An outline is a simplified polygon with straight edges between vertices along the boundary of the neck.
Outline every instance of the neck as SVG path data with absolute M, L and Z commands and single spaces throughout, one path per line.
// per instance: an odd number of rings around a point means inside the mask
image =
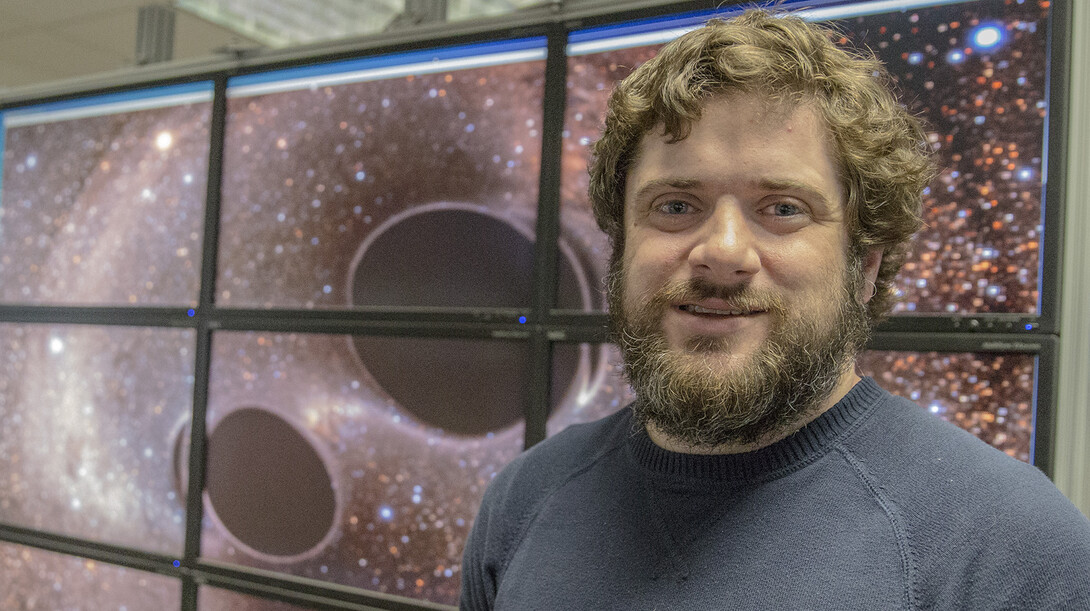
M 755 451 L 780 441 L 798 431 L 836 405 L 861 379 L 853 369 L 849 369 L 841 378 L 827 398 L 815 408 L 809 410 L 783 428 L 775 430 L 757 441 L 745 444 L 726 444 L 714 446 L 694 446 L 660 431 L 652 422 L 647 424 L 646 430 L 651 440 L 661 448 L 675 453 L 713 455 L 724 454 L 737 454 Z

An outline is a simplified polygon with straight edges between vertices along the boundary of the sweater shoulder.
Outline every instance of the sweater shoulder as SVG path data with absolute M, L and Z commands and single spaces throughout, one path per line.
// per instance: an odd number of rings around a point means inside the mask
M 623 410 L 594 422 L 573 425 L 539 443 L 520 455 L 502 470 L 490 486 L 486 499 L 494 503 L 499 503 L 511 509 L 519 505 L 531 505 L 549 494 L 568 480 L 591 466 L 602 457 L 620 449 L 632 429 L 630 410 Z
M 990 507 L 1005 506 L 1015 511 L 1066 504 L 1066 499 L 1039 469 L 1004 453 L 957 426 L 927 411 L 909 400 L 884 392 L 876 411 L 860 430 L 844 442 L 845 447 L 867 464 L 877 483 L 901 497 L 903 505 L 923 511 L 923 507 L 913 507 L 916 501 L 947 511 L 983 511 Z
M 1085 582 L 1085 566 L 1090 560 L 1090 523 L 1038 468 L 1011 457 L 905 399 L 887 394 L 869 422 L 843 444 L 858 459 L 899 518 L 916 573 L 916 587 L 925 608 L 1003 608 L 999 601 L 1018 601 L 1044 608 L 1065 608 L 1065 602 L 1090 600 L 1090 587 Z
M 556 491 L 609 456 L 623 448 L 625 440 L 631 431 L 630 409 L 624 410 L 595 422 L 571 426 L 531 448 L 517 457 L 497 475 L 487 489 L 467 542 L 463 566 L 463 608 L 478 608 L 475 601 L 488 600 L 493 597 L 511 556 L 535 517 Z
M 965 486 L 964 491 L 969 493 L 997 487 L 1007 491 L 1012 489 L 1055 490 L 1048 478 L 1036 467 L 1009 456 L 956 425 L 928 412 L 914 402 L 885 392 L 878 410 L 860 436 L 851 441 L 853 448 L 870 459 L 885 462 L 883 471 L 910 485 L 929 486 L 939 479 Z

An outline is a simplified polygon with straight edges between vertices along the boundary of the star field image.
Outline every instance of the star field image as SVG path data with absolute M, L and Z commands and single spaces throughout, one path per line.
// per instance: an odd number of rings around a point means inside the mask
M 558 343 L 553 346 L 554 362 L 574 350 L 578 350 L 592 359 L 590 371 L 594 374 L 587 381 L 574 389 L 575 393 L 569 406 L 551 414 L 547 422 L 547 434 L 551 435 L 559 432 L 571 425 L 593 421 L 610 415 L 625 407 L 636 398 L 624 377 L 622 359 L 619 349 L 612 344 L 592 345 L 581 345 Z M 559 372 L 554 366 L 554 389 L 559 387 L 565 380 L 556 378 Z
M 124 112 L 7 128 L 3 148 L 0 211 L 0 302 L 33 304 L 94 305 L 193 305 L 197 304 L 210 133 L 211 102 Z
M 181 582 L 172 578 L 77 557 L 64 555 L 11 543 L 0 542 L 0 610 L 125 610 L 130 611 L 179 609 L 181 604 Z
M 378 338 L 296 333 L 218 332 L 214 337 L 208 420 L 209 442 L 202 552 L 204 557 L 384 592 L 455 604 L 459 589 L 461 553 L 485 488 L 497 471 L 523 449 L 522 411 L 529 374 L 527 346 L 513 341 L 415 338 Z M 612 382 L 600 351 L 574 344 L 557 348 L 553 395 L 559 398 L 550 425 L 551 431 L 595 414 L 613 412 L 628 402 L 625 387 Z M 358 356 L 376 348 L 393 366 L 367 368 Z
M 178 497 L 171 475 L 174 469 L 172 440 L 191 416 L 195 338 L 193 330 L 0 323 L 0 460 L 5 467 L 0 483 L 0 522 L 177 556 L 181 552 L 184 538 L 184 502 Z
M 251 609 L 265 611 L 302 611 L 307 608 L 278 601 L 262 599 L 226 590 L 208 587 L 201 587 L 198 596 L 198 608 L 202 611 L 233 611 L 239 609 Z
M 519 278 L 528 286 L 532 257 L 540 165 L 544 61 L 530 61 L 233 98 L 228 103 L 217 303 L 223 306 L 341 308 L 363 305 L 528 306 L 528 292 L 504 287 Z M 512 282 L 488 281 L 495 273 Z M 418 281 L 428 283 L 426 289 L 411 290 Z
M 924 208 L 925 228 L 917 235 L 915 250 L 894 285 L 901 300 L 894 312 L 927 314 L 1038 313 L 1042 221 L 1043 149 L 1047 102 L 1047 2 L 997 0 L 870 15 L 833 22 L 844 34 L 843 43 L 871 49 L 887 66 L 908 109 L 926 121 L 942 172 L 925 193 Z M 562 214 L 567 238 L 586 242 L 583 232 L 575 233 L 569 227 L 594 226 L 586 193 L 589 146 L 598 136 L 607 99 L 613 84 L 656 53 L 659 46 L 653 45 L 569 57 L 568 97 L 562 170 Z M 605 259 L 609 254 L 604 238 L 597 238 L 595 252 Z

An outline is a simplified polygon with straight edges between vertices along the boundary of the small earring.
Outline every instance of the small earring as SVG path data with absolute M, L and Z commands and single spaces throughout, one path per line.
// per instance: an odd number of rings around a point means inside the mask
M 870 295 L 865 300 L 869 300 L 875 297 L 877 290 L 876 283 L 868 279 L 865 279 L 866 284 L 870 285 L 872 289 Z

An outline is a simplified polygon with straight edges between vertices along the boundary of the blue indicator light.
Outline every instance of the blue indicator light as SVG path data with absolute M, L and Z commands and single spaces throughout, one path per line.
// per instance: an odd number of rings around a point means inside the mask
M 1032 330 L 1033 326 L 1032 324 L 1027 324 L 1026 323 L 1025 328 L 1027 331 Z
M 191 308 L 187 310 L 187 315 L 190 317 L 194 317 L 196 312 L 195 313 L 195 309 Z
M 525 316 L 520 316 L 518 320 L 520 324 L 525 324 L 527 321 L 527 317 Z
M 176 568 L 180 567 L 180 563 L 181 564 L 179 560 L 174 560 L 172 564 Z

